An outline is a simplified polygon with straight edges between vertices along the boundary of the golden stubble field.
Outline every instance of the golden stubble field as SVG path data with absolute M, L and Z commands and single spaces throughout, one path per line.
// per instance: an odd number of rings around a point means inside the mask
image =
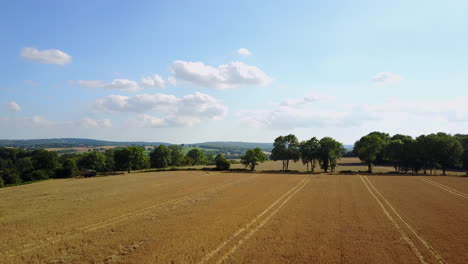
M 0 189 L 0 263 L 468 263 L 468 178 L 449 176 L 376 176 L 325 174 L 234 173 L 194 171 L 139 173 L 96 178 L 52 180 L 21 186 Z

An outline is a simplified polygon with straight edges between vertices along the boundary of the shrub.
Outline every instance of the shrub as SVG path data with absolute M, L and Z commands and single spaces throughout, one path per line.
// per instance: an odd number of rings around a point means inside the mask
M 32 172 L 26 172 L 21 175 L 21 179 L 26 182 L 26 181 L 30 181 L 34 180 L 32 174 Z
M 34 170 L 32 173 L 32 179 L 35 180 L 41 180 L 48 179 L 49 177 L 49 175 L 47 171 L 43 170 Z
M 4 172 L 3 176 L 4 184 L 18 184 L 22 182 L 21 178 L 20 177 L 16 172 L 11 171 L 9 172 Z
M 231 165 L 231 162 L 228 160 L 222 155 L 218 155 L 215 159 L 216 169 L 219 170 L 229 170 Z

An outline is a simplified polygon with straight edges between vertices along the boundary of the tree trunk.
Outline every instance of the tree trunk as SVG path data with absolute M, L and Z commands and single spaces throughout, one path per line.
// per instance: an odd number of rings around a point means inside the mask
M 286 170 L 289 170 L 289 160 L 287 160 L 286 166 Z
M 372 163 L 369 163 L 368 166 L 368 172 L 371 173 L 372 173 Z

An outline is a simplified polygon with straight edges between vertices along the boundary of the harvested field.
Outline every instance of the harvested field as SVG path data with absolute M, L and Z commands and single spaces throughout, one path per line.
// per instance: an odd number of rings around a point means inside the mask
M 194 171 L 175 171 L 169 172 L 138 173 L 97 178 L 52 180 L 21 186 L 0 189 L 0 245 L 0 263 L 468 263 L 468 178 L 459 177 L 356 175 L 237 173 Z

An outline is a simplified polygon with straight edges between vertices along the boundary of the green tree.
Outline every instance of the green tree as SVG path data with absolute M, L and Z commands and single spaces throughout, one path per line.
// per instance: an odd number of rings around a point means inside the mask
M 256 148 L 254 149 L 250 149 L 246 151 L 244 155 L 241 156 L 241 162 L 246 168 L 250 167 L 251 172 L 255 170 L 255 166 L 258 165 L 258 162 L 263 162 L 267 160 L 268 159 L 266 155 L 264 154 L 260 148 Z
M 229 170 L 231 165 L 231 162 L 224 157 L 224 155 L 220 154 L 218 154 L 215 158 L 216 169 L 219 170 Z
M 140 147 L 134 146 L 126 147 L 122 149 L 118 149 L 114 151 L 114 158 L 115 166 L 117 170 L 126 170 L 129 172 L 132 170 L 138 170 L 148 168 L 150 167 L 150 162 L 149 157 L 146 157 L 144 153 L 144 149 Z
M 285 171 L 289 169 L 289 161 L 292 160 L 296 163 L 300 158 L 299 142 L 296 136 L 292 134 L 285 136 L 280 136 L 276 138 L 274 143 L 272 152 L 270 158 L 275 161 L 282 160 L 283 165 L 281 170 Z
M 323 137 L 319 142 L 320 145 L 318 153 L 318 158 L 321 168 L 327 173 L 330 168 L 332 172 L 336 169 L 337 161 L 345 151 L 343 144 L 329 137 Z
M 317 138 L 314 137 L 309 140 L 301 142 L 299 147 L 301 155 L 302 162 L 307 166 L 307 171 L 309 171 L 309 165 L 310 163 L 311 170 L 313 173 L 315 168 L 318 157 L 318 153 L 320 146 L 319 142 Z
M 114 171 L 115 169 L 114 154 L 112 149 L 108 149 L 104 152 L 105 158 L 106 156 L 105 163 L 106 171 Z
M 354 152 L 357 154 L 361 161 L 365 162 L 367 164 L 369 173 L 372 173 L 373 165 L 376 160 L 377 160 L 378 156 L 382 151 L 386 145 L 383 139 L 377 135 L 373 134 L 369 134 L 371 135 L 364 136 L 354 144 Z
M 55 171 L 55 177 L 58 178 L 68 178 L 77 176 L 79 172 L 78 171 L 77 163 L 75 159 L 73 158 L 68 158 L 63 161 L 62 166 L 61 168 L 57 168 Z
M 446 170 L 450 168 L 456 168 L 461 166 L 461 161 L 463 153 L 463 147 L 461 143 L 455 138 L 451 136 L 444 133 L 437 133 L 436 147 L 438 151 L 436 153 L 436 162 L 440 165 L 444 175 L 446 175 Z
M 375 131 L 370 133 L 367 135 L 372 136 L 373 135 L 379 137 L 381 140 L 382 138 L 383 146 L 384 146 L 380 152 L 378 153 L 376 158 L 375 163 L 384 163 L 388 162 L 388 154 L 386 151 L 386 145 L 390 142 L 391 138 L 389 134 L 387 133 Z
M 34 170 L 33 163 L 31 157 L 26 157 L 17 159 L 15 164 L 16 170 L 19 174 L 22 180 L 25 181 L 30 181 L 32 180 L 31 176 L 31 172 Z
M 154 149 L 155 150 L 150 153 L 150 157 L 151 167 L 156 168 L 164 168 L 168 167 L 171 163 L 171 151 L 167 146 L 163 145 L 159 145 L 158 147 Z
M 463 169 L 468 170 L 468 135 L 466 135 L 458 134 L 454 136 L 461 144 L 464 150 L 463 152 L 462 159 L 462 165 Z
M 82 154 L 77 163 L 78 167 L 83 170 L 83 169 L 87 169 L 99 171 L 99 172 L 106 171 L 106 157 L 103 153 L 96 151 L 91 151 L 86 153 Z
M 189 158 L 190 164 L 187 165 L 202 165 L 206 164 L 206 159 L 205 155 L 200 149 L 196 148 L 194 148 L 189 151 L 186 156 Z
M 182 151 L 182 147 L 179 145 L 170 145 L 169 148 L 171 152 L 171 161 L 170 165 L 173 166 L 179 166 L 183 165 L 184 159 L 184 155 Z
M 51 171 L 57 167 L 58 167 L 58 155 L 56 152 L 52 151 L 48 151 L 43 149 L 39 149 L 32 152 L 32 160 L 34 168 L 34 169 L 38 170 L 42 170 Z

